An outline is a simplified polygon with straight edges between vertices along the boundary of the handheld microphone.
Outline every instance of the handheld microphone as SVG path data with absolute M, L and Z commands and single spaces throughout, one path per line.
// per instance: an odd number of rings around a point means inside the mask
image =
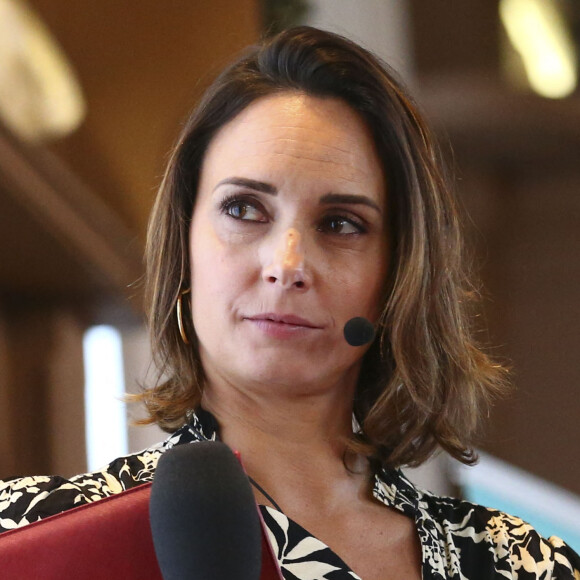
M 186 578 L 221 580 L 259 580 L 262 562 L 260 521 L 252 489 L 240 463 L 228 446 L 220 442 L 199 442 L 194 444 L 178 446 L 164 453 L 159 461 L 152 486 L 150 504 L 150 519 L 154 548 L 164 580 L 182 580 Z
M 345 339 L 349 345 L 357 347 L 358 346 L 363 346 L 373 341 L 375 336 L 375 329 L 373 324 L 367 319 L 363 317 L 356 317 L 347 321 L 344 327 L 344 335 Z

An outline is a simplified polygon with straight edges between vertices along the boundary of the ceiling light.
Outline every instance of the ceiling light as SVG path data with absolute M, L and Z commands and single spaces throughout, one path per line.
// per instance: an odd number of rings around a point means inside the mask
M 577 60 L 575 47 L 563 17 L 553 0 L 500 0 L 499 8 L 501 20 L 507 32 L 510 42 L 521 56 L 530 86 L 536 93 L 549 98 L 562 98 L 573 92 L 577 84 Z
M 0 0 L 0 119 L 11 131 L 24 140 L 33 142 L 65 135 L 75 130 L 82 121 L 85 114 L 85 104 L 80 87 L 64 54 L 38 16 L 20 0 Z

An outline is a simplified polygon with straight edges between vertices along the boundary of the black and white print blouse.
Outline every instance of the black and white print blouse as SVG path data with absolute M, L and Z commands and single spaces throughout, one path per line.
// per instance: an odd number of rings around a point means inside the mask
M 385 468 L 375 475 L 373 494 L 377 500 L 414 519 L 422 548 L 422 579 L 429 580 L 447 578 L 461 580 L 501 578 L 525 580 L 539 579 L 580 580 L 580 557 L 562 541 L 555 537 L 544 539 L 530 526 L 516 517 L 456 499 L 438 497 L 416 488 L 397 470 Z M 0 531 L 12 529 L 77 506 L 89 503 L 152 480 L 157 462 L 163 452 L 177 445 L 217 439 L 217 424 L 209 413 L 201 411 L 163 443 L 138 453 L 117 459 L 100 471 L 66 479 L 56 476 L 34 476 L 0 481 Z M 276 509 L 266 506 L 259 506 L 269 532 L 269 537 L 286 580 L 350 580 L 359 578 L 337 554 L 306 530 Z

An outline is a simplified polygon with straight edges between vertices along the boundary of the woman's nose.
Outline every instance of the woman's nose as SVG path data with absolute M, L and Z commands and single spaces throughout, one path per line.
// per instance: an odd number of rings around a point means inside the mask
M 266 261 L 263 270 L 262 277 L 266 282 L 279 285 L 280 287 L 288 289 L 292 288 L 305 289 L 310 285 L 309 277 L 305 271 L 304 262 L 304 255 L 303 244 L 300 232 L 294 228 L 289 228 L 276 242 L 270 259 Z

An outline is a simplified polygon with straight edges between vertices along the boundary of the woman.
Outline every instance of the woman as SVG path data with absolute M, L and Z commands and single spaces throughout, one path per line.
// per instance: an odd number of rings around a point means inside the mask
M 151 480 L 160 454 L 173 445 L 218 438 L 240 451 L 286 578 L 470 578 L 579 578 L 580 559 L 558 539 L 545 540 L 519 519 L 456 500 L 437 498 L 412 486 L 396 468 L 421 463 L 439 446 L 466 464 L 475 461 L 470 444 L 479 413 L 502 386 L 502 372 L 483 354 L 471 337 L 466 307 L 470 294 L 462 276 L 457 218 L 432 139 L 412 102 L 390 70 L 362 48 L 336 35 L 305 27 L 287 31 L 251 50 L 216 79 L 187 124 L 174 151 L 154 209 L 147 251 L 152 341 L 162 379 L 142 396 L 152 420 L 173 434 L 166 443 L 136 455 L 118 459 L 101 472 L 76 477 L 67 482 L 57 478 L 24 478 L 0 486 L 0 525 L 8 529 Z M 372 321 L 377 331 L 371 344 L 350 347 L 342 334 L 346 322 L 360 316 Z

